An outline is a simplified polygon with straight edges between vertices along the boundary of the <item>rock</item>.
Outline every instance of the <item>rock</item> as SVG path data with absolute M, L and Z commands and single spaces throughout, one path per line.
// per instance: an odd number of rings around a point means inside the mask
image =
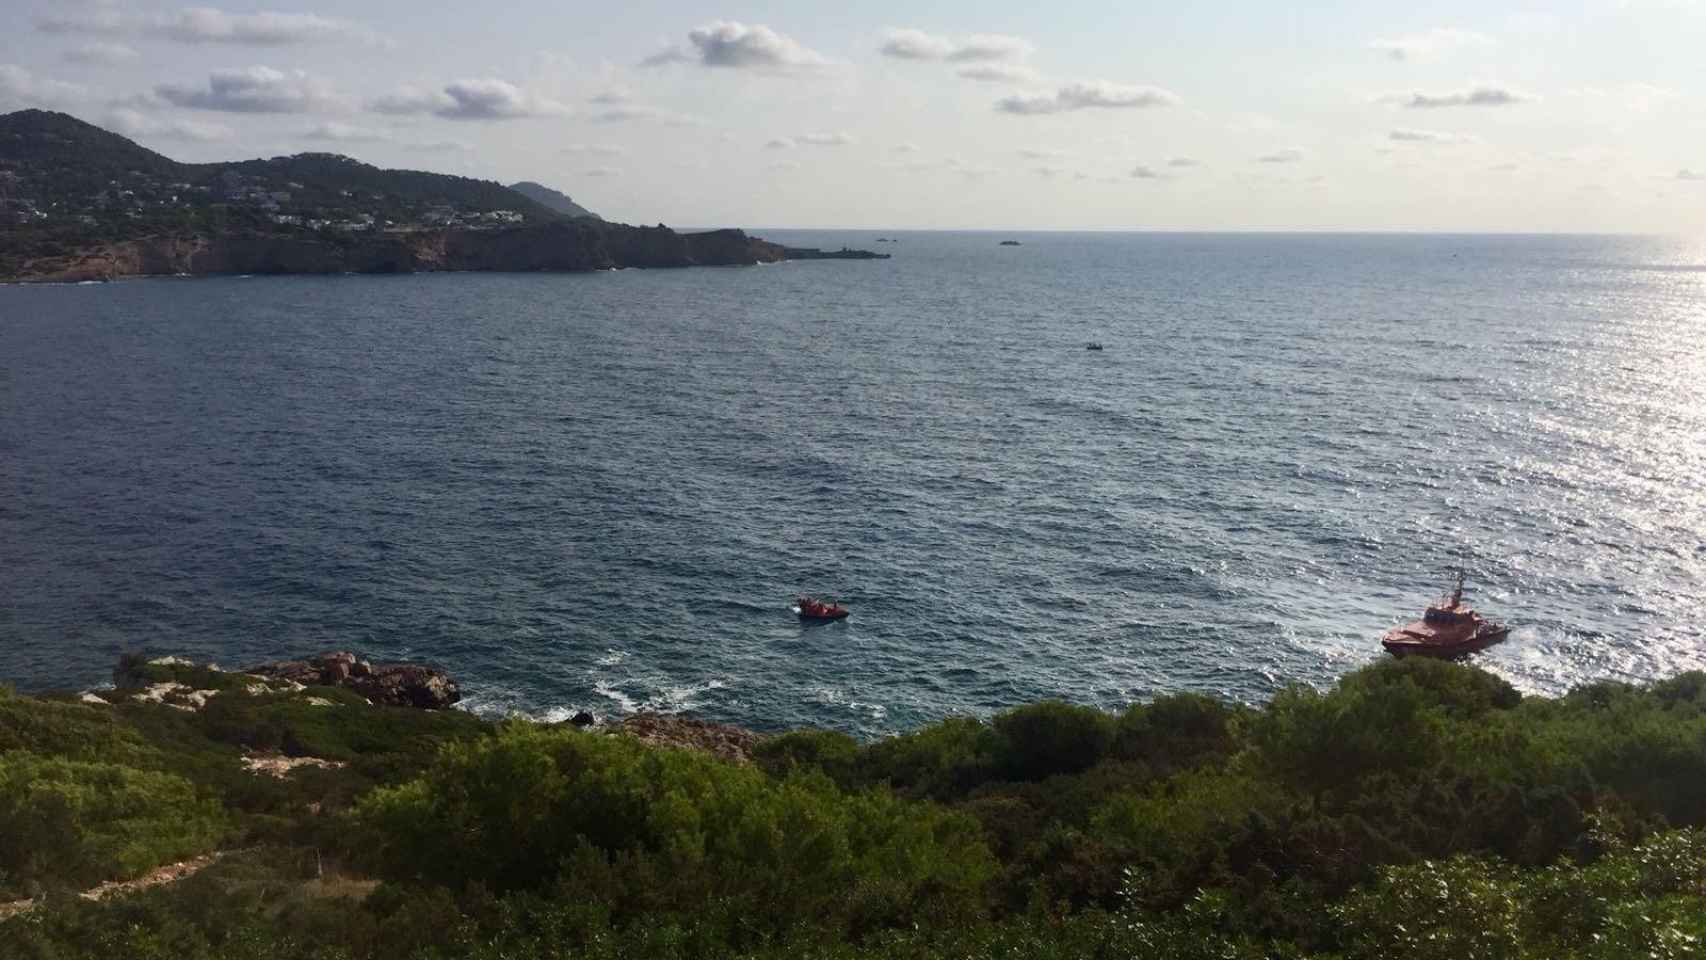
M 105 706 L 110 706 L 108 701 L 91 691 L 83 691 L 79 697 L 79 702 L 92 705 Z
M 458 686 L 446 673 L 433 667 L 406 663 L 373 665 L 349 652 L 341 651 L 300 660 L 282 661 L 260 665 L 244 672 L 268 678 L 284 680 L 299 684 L 342 687 L 358 693 L 374 704 L 432 709 L 445 709 L 461 699 Z
M 590 726 L 596 723 L 596 718 L 590 713 L 584 710 L 576 713 L 571 717 L 569 722 L 574 725 L 580 727 L 585 727 Z
M 652 745 L 705 751 L 727 760 L 742 763 L 750 762 L 752 750 L 765 739 L 763 735 L 739 727 L 678 716 L 649 713 L 636 713 L 623 719 L 617 730 Z

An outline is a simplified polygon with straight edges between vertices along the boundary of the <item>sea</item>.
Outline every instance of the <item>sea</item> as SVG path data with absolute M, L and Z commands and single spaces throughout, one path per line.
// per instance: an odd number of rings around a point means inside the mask
M 1259 703 L 1290 683 L 1320 686 L 1381 657 L 1380 632 L 1417 615 L 1462 565 L 1475 606 L 1514 627 L 1510 639 L 1474 660 L 1529 693 L 1554 694 L 1595 679 L 1640 682 L 1706 666 L 1706 243 L 1642 237 L 757 231 L 787 244 L 878 249 L 893 259 L 602 273 L 208 278 L 0 288 L 0 680 L 25 691 L 100 685 L 122 651 L 182 654 L 232 667 L 335 649 L 443 665 L 461 682 L 470 711 L 548 718 L 664 710 L 770 730 L 816 725 L 870 738 L 1050 697 L 1113 709 L 1179 690 Z M 790 609 L 799 592 L 840 599 L 853 614 L 838 624 L 806 625 Z

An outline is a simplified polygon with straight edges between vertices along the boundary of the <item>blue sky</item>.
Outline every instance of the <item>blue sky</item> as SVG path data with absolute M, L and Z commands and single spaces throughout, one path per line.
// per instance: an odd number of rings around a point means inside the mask
M 964 2 L 785 4 L 640 2 L 595 5 L 531 0 L 483 6 L 364 2 L 186 7 L 175 4 L 0 0 L 0 108 L 61 108 L 179 159 L 208 161 L 326 149 L 378 164 L 551 184 L 612 219 L 685 225 L 917 228 L 1624 231 L 1697 233 L 1706 209 L 1706 4 L 1697 0 L 1613 0 L 1544 6 L 1485 3 L 1315 5 L 1292 9 L 1261 3 L 1156 4 Z

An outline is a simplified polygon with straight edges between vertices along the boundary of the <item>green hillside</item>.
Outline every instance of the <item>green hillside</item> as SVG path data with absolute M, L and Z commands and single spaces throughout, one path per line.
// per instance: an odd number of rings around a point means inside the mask
M 19 957 L 252 958 L 888 958 L 965 957 L 1405 960 L 1699 957 L 1706 937 L 1706 674 L 1692 673 L 1643 688 L 1600 682 L 1555 699 L 1522 696 L 1500 679 L 1468 667 L 1407 660 L 1352 672 L 1328 693 L 1293 687 L 1258 709 L 1182 694 L 1114 713 L 1040 702 L 984 720 L 956 719 L 865 745 L 834 732 L 800 731 L 764 740 L 748 765 L 642 743 L 625 735 L 516 721 L 495 725 L 461 713 L 369 707 L 338 688 L 245 694 L 242 681 L 170 667 L 155 678 L 222 687 L 198 712 L 106 694 L 112 704 L 0 695 L 0 916 L 0 952 Z M 225 855 L 187 880 L 91 902 L 71 894 L 100 881 L 140 876 L 156 865 L 217 850 Z M 242 770 L 244 755 L 319 758 L 277 780 Z
M 57 256 L 85 246 L 145 236 L 203 236 L 245 234 L 349 233 L 454 226 L 478 229 L 561 219 L 558 213 L 496 182 L 419 171 L 382 169 L 339 155 L 316 153 L 224 163 L 184 164 L 150 151 L 125 138 L 62 113 L 28 109 L 0 116 L 0 227 L 0 275 L 11 274 L 22 260 L 35 256 Z

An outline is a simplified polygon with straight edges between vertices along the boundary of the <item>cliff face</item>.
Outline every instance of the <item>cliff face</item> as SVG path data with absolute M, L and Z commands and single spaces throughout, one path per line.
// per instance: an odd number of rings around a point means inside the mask
M 788 250 L 733 229 L 685 235 L 665 227 L 636 227 L 583 220 L 554 222 L 499 230 L 439 230 L 370 235 L 233 236 L 182 238 L 147 238 L 110 244 L 65 257 L 43 258 L 28 262 L 19 280 L 75 281 L 149 275 L 384 273 L 443 271 L 567 272 L 632 267 L 673 267 L 752 264 L 787 259 Z

